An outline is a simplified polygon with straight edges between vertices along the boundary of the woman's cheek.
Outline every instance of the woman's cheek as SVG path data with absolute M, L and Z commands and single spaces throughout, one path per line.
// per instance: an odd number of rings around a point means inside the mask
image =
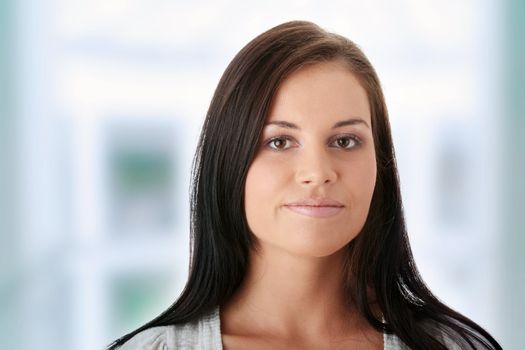
M 271 159 L 260 157 L 252 162 L 247 175 L 245 190 L 246 213 L 248 220 L 254 220 L 261 219 L 260 216 L 269 215 L 273 215 L 277 209 L 286 194 L 285 181 L 286 168 L 281 163 Z
M 247 196 L 253 196 L 252 200 L 260 199 L 275 195 L 274 192 L 279 181 L 279 177 L 283 169 L 281 169 L 272 162 L 262 159 L 253 162 L 248 172 L 246 187 Z

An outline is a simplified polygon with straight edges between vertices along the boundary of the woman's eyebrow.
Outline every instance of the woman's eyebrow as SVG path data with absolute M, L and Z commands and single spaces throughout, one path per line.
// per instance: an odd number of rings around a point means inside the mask
M 332 129 L 334 129 L 349 125 L 357 125 L 362 124 L 369 128 L 369 126 L 366 121 L 360 118 L 353 118 L 344 120 L 338 122 L 333 125 Z M 275 121 L 271 121 L 265 124 L 265 126 L 270 125 L 276 125 L 283 128 L 294 129 L 300 130 L 300 128 L 295 124 L 290 122 L 277 120 Z

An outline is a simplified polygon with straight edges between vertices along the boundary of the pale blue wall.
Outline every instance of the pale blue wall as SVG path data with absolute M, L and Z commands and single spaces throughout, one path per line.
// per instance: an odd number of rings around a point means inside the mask
M 16 238 L 14 202 L 16 198 L 13 187 L 15 181 L 14 170 L 14 125 L 15 113 L 13 100 L 14 80 L 13 72 L 14 64 L 14 37 L 13 33 L 14 21 L 13 3 L 9 0 L 1 0 L 0 5 L 0 301 L 2 311 L 0 315 L 0 336 L 3 348 L 19 349 L 19 335 L 18 328 L 21 323 L 19 310 L 21 301 L 15 297 L 18 267 L 16 250 L 18 246 Z
M 502 345 L 504 349 L 522 349 L 525 345 L 525 214 L 525 2 L 521 0 L 508 0 L 505 13 L 504 44 L 505 51 L 504 60 L 504 80 L 503 100 L 505 107 L 505 126 L 504 130 L 505 150 L 503 157 L 505 161 L 505 176 L 502 186 L 504 209 L 502 240 L 504 257 L 503 282 L 505 286 L 503 295 L 504 305 L 501 315 L 505 334 Z

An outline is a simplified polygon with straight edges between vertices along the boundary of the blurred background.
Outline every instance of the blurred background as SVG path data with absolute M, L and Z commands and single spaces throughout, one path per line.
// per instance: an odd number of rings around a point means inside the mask
M 525 202 L 525 73 L 525 2 L 520 0 L 468 0 L 276 1 L 254 4 L 245 1 L 89 0 L 0 0 L 0 337 L 3 349 L 99 349 L 162 312 L 180 294 L 187 276 L 189 252 L 189 216 L 188 195 L 191 163 L 201 125 L 218 80 L 231 59 L 251 38 L 287 20 L 306 19 L 352 39 L 364 50 L 380 76 L 388 104 L 398 163 L 407 224 L 416 262 L 425 281 L 442 301 L 481 324 L 507 349 L 522 349 L 525 342 L 525 225 L 523 221 Z

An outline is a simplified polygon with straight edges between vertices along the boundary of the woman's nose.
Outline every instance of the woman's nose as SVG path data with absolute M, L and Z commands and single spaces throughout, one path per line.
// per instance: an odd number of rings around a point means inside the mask
M 297 164 L 296 180 L 301 184 L 316 185 L 332 183 L 337 179 L 337 173 L 329 154 L 324 150 L 311 150 L 309 151 L 304 151 L 302 156 L 297 160 Z

